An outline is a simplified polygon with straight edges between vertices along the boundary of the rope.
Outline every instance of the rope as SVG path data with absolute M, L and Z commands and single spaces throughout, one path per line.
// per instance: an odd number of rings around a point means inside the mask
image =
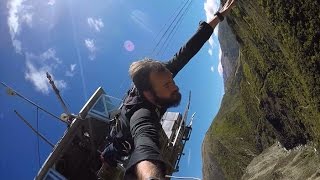
M 158 41 L 157 39 L 158 39 L 160 35 L 164 30 L 168 23 L 169 22 L 171 21 L 166 21 L 166 23 L 164 24 L 159 32 L 156 37 L 155 40 Z M 172 14 L 170 18 L 168 19 L 170 20 L 174 18 L 174 16 L 175 12 L 178 12 L 181 6 L 182 8 L 183 4 L 184 3 L 186 3 L 182 1 L 180 5 L 179 5 L 177 9 L 176 7 L 176 10 L 172 12 Z
M 39 140 L 39 136 L 37 136 L 37 147 L 38 155 L 38 159 L 39 169 L 41 165 L 40 162 L 41 162 L 40 157 L 40 151 Z M 39 113 L 38 115 L 39 111 L 39 108 L 37 108 L 37 116 L 36 121 L 37 119 L 37 124 L 36 129 L 38 133 L 39 131 Z
M 183 6 L 175 17 L 173 21 L 171 22 L 169 26 L 161 37 L 160 39 L 153 50 L 151 54 L 153 55 L 155 51 L 164 37 L 165 37 L 168 31 L 169 31 L 169 29 L 172 33 L 173 29 L 170 30 L 170 29 L 173 24 L 181 13 L 182 11 L 185 7 L 189 1 L 190 0 L 187 0 L 184 4 Z M 157 55 L 159 53 L 158 51 Z
M 169 35 L 167 37 L 165 41 L 162 45 L 162 46 L 159 51 L 157 55 L 162 51 L 161 56 L 165 53 L 167 49 L 174 36 L 179 28 L 182 22 L 182 21 L 185 17 L 185 16 L 189 10 L 191 6 L 192 2 L 191 0 L 189 2 L 189 3 L 176 23 L 173 28 Z M 164 47 L 166 48 L 163 48 Z

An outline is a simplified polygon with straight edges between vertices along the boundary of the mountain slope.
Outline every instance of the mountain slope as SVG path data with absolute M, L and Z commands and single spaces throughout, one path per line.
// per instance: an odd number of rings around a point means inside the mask
M 210 173 L 210 167 L 215 167 L 219 175 L 219 179 L 240 179 L 251 161 L 278 140 L 285 149 L 292 149 L 302 144 L 313 142 L 316 149 L 320 148 L 320 115 L 319 111 L 320 105 L 320 66 L 320 21 L 319 2 L 307 0 L 293 2 L 286 0 L 282 1 L 266 0 L 251 1 L 247 0 L 239 0 L 236 7 L 228 18 L 227 22 L 235 36 L 235 41 L 230 40 L 230 35 L 223 33 L 219 33 L 222 52 L 230 62 L 221 62 L 228 68 L 228 75 L 224 76 L 226 91 L 219 111 L 207 133 L 202 147 L 203 159 L 203 169 L 204 179 L 216 179 L 214 174 Z M 239 54 L 235 56 L 236 51 L 232 43 L 239 43 Z M 227 32 L 224 26 L 220 26 L 219 32 Z

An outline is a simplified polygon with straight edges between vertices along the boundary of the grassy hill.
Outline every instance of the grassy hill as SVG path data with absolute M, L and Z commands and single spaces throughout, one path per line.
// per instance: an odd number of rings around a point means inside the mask
M 226 91 L 219 111 L 207 133 L 203 145 L 203 169 L 204 179 L 215 179 L 213 172 L 217 172 L 220 179 L 240 179 L 249 163 L 264 150 L 271 146 L 274 142 L 278 141 L 287 149 L 291 149 L 302 144 L 313 143 L 316 149 L 320 149 L 320 43 L 320 12 L 318 8 L 320 4 L 318 1 L 305 0 L 299 1 L 251 0 L 239 0 L 231 15 L 227 18 L 227 22 L 235 36 L 239 46 L 239 55 L 235 59 L 234 50 L 230 53 L 228 47 L 232 42 L 226 33 L 220 35 L 219 40 L 222 45 L 222 50 L 227 56 L 231 54 L 235 62 L 226 63 L 232 65 L 230 76 L 225 80 Z M 218 30 L 223 31 L 224 26 Z

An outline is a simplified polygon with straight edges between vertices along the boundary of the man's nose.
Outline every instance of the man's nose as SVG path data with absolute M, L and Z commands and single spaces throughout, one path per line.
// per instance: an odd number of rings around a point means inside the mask
M 179 87 L 175 84 L 173 84 L 171 89 L 173 90 L 171 91 L 179 91 Z

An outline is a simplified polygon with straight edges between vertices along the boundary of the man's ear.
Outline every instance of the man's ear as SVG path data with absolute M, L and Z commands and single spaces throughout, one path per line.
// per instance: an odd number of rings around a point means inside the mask
M 153 102 L 154 98 L 152 92 L 150 91 L 143 91 L 143 94 L 146 99 L 151 102 Z

